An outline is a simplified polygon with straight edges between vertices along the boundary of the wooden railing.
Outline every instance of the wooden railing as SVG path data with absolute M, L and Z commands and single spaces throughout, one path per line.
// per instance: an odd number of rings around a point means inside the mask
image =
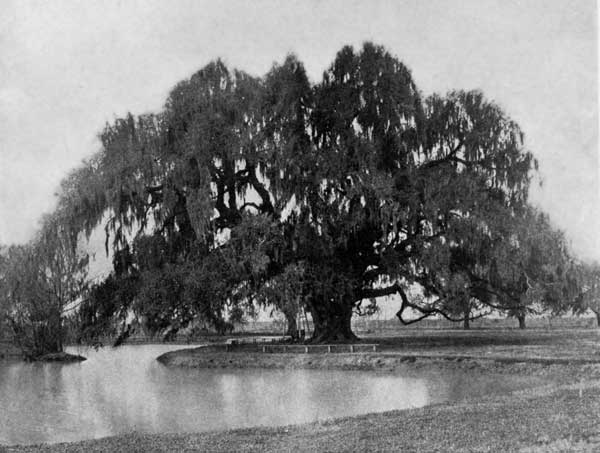
M 265 344 L 260 347 L 260 351 L 264 353 L 332 353 L 347 353 L 370 352 L 377 352 L 379 344 L 372 344 L 360 343 L 358 344 L 307 344 L 303 345 L 287 344 Z M 236 350 L 230 345 L 225 349 L 228 351 Z

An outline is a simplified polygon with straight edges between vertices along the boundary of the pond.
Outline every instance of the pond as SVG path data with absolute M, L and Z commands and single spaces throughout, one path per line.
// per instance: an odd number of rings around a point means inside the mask
M 265 425 L 284 425 L 358 414 L 416 407 L 482 393 L 508 390 L 515 385 L 504 381 L 474 379 L 465 374 L 405 375 L 389 372 L 297 370 L 211 370 L 165 367 L 154 359 L 159 355 L 182 346 L 164 345 L 139 345 L 116 348 L 67 350 L 88 357 L 87 361 L 75 364 L 0 362 L 0 445 L 65 442 L 101 437 L 134 431 L 152 433 L 177 432 L 195 432 Z

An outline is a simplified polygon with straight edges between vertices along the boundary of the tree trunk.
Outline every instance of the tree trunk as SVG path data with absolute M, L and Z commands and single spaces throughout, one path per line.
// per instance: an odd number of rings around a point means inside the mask
M 468 315 L 466 315 L 463 320 L 463 327 L 465 330 L 469 330 L 470 328 L 470 319 Z
M 470 328 L 470 320 L 471 308 L 469 303 L 468 299 L 464 301 L 464 306 L 463 304 L 464 309 L 463 314 L 464 315 L 463 320 L 463 326 L 464 330 L 469 330 Z
M 600 329 L 600 310 L 598 311 L 594 311 L 594 312 L 596 316 L 597 321 L 597 325 Z
M 132 332 L 131 328 L 131 324 L 127 324 L 122 330 L 120 334 L 117 337 L 113 344 L 113 347 L 118 347 L 122 345 L 124 341 L 128 339 Z
M 56 331 L 54 332 L 55 338 L 55 346 L 56 352 L 63 352 L 63 343 L 64 333 L 63 328 L 64 330 L 63 322 L 60 311 L 57 314 L 57 318 L 55 321 L 56 325 L 55 327 Z
M 520 330 L 521 329 L 526 329 L 526 324 L 525 315 L 521 315 L 517 316 Z
M 309 305 L 313 320 L 314 326 L 314 331 L 310 341 L 313 343 L 338 343 L 354 342 L 359 339 L 352 331 L 351 327 L 352 309 L 354 304 L 353 301 L 344 301 L 340 303 L 331 303 L 315 301 Z
M 51 313 L 48 318 L 48 321 L 41 324 L 37 330 L 38 334 L 38 338 L 33 341 L 36 346 L 34 353 L 35 356 L 41 356 L 46 354 L 62 352 L 63 348 L 62 341 L 62 321 L 60 311 L 56 310 Z
M 468 330 L 471 328 L 471 310 L 468 308 L 470 307 L 466 307 L 464 312 L 463 313 L 463 329 Z
M 297 340 L 299 336 L 298 334 L 298 330 L 296 318 L 296 315 L 291 313 L 284 313 L 287 323 L 287 327 L 286 334 L 287 336 L 291 336 L 293 340 Z

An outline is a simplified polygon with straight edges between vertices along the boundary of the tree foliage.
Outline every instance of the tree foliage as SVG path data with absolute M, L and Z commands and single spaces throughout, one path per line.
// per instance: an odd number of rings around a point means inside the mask
M 26 245 L 9 247 L 1 262 L 0 281 L 0 298 L 4 306 L 4 316 L 11 328 L 14 339 L 28 357 L 35 358 L 48 353 L 62 351 L 65 334 L 63 323 L 66 312 L 74 306 L 86 291 L 88 255 L 79 250 L 77 244 L 77 232 L 66 227 L 60 211 L 44 218 L 41 229 L 36 238 Z
M 123 313 L 123 306 L 141 316 L 153 331 L 172 332 L 199 318 L 222 326 L 228 314 L 252 313 L 257 307 L 272 306 L 291 313 L 298 305 L 307 308 L 315 323 L 314 341 L 354 340 L 350 325 L 352 314 L 372 311 L 377 297 L 399 293 L 403 304 L 398 317 L 405 323 L 408 308 L 417 313 L 417 319 L 434 315 L 463 319 L 465 313 L 489 309 L 530 310 L 533 301 L 543 300 L 558 307 L 561 291 L 556 281 L 565 279 L 565 268 L 550 264 L 560 252 L 552 248 L 556 234 L 542 217 L 532 213 L 527 204 L 528 186 L 537 163 L 523 145 L 523 134 L 516 123 L 479 91 L 457 91 L 423 98 L 407 67 L 380 46 L 367 43 L 359 51 L 344 46 L 318 84 L 311 85 L 301 62 L 291 55 L 260 79 L 214 61 L 173 88 L 161 113 L 137 116 L 130 115 L 107 125 L 101 135 L 102 149 L 66 179 L 60 201 L 74 230 L 90 233 L 108 213 L 107 245 L 128 258 L 129 277 L 135 280 L 134 291 L 109 313 Z M 407 288 L 420 285 L 426 297 L 409 299 Z M 545 226 L 541 235 L 530 234 L 536 224 Z
M 573 302 L 571 309 L 576 313 L 584 313 L 589 310 L 596 316 L 598 328 L 600 325 L 600 266 L 597 262 L 589 263 L 580 262 L 576 263 L 575 272 L 579 289 L 579 293 Z

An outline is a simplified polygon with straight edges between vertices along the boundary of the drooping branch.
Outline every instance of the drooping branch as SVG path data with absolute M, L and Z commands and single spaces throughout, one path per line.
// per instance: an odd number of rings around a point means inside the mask
M 400 287 L 398 292 L 400 295 L 402 300 L 401 309 L 395 314 L 403 325 L 409 325 L 420 321 L 431 316 L 439 315 L 452 322 L 463 322 L 466 317 L 454 318 L 446 313 L 444 310 L 434 307 L 422 307 L 409 301 L 403 289 Z M 408 307 L 422 313 L 422 315 L 414 319 L 408 320 L 404 319 L 403 314 Z M 485 312 L 477 315 L 467 317 L 471 321 L 486 316 L 492 312 Z M 444 299 L 439 299 L 433 303 L 437 303 Z

